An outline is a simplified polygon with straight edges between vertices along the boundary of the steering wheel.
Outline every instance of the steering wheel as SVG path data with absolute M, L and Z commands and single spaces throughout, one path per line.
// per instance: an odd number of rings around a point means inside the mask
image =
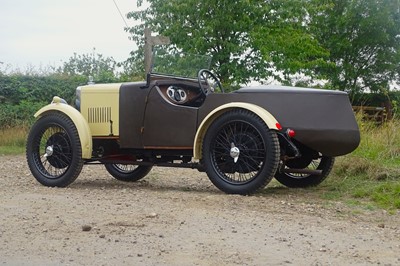
M 218 88 L 220 92 L 224 93 L 224 90 L 220 82 L 216 76 L 210 71 L 206 69 L 203 69 L 198 72 L 198 80 L 201 90 L 204 94 L 205 95 L 216 92 L 217 88 Z

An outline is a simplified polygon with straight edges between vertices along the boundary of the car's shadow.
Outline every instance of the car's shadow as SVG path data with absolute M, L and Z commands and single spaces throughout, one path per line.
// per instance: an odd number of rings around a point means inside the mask
M 189 183 L 181 183 L 175 182 L 171 184 L 167 182 L 158 180 L 141 180 L 134 182 L 125 182 L 116 180 L 112 178 L 108 179 L 102 178 L 97 179 L 93 179 L 89 180 L 81 179 L 77 179 L 74 183 L 69 186 L 69 189 L 74 190 L 97 190 L 106 191 L 117 190 L 121 190 L 125 189 L 133 192 L 138 190 L 161 191 L 193 192 L 200 193 L 222 193 L 218 189 L 214 188 L 212 184 L 204 184 L 204 182 L 199 184 Z
M 214 186 L 208 178 L 205 173 L 201 173 L 196 171 L 189 171 L 185 169 L 174 169 L 173 171 L 163 168 L 155 168 L 149 175 L 138 181 L 134 182 L 126 182 L 115 179 L 100 168 L 91 167 L 93 168 L 86 168 L 84 172 L 67 188 L 74 190 L 99 190 L 103 191 L 126 190 L 133 193 L 138 190 L 166 192 L 192 192 L 210 194 L 215 195 L 219 194 L 224 196 L 224 193 Z M 315 195 L 318 188 L 300 188 L 296 189 L 283 186 L 277 180 L 273 179 L 266 187 L 253 195 L 259 197 L 285 197 L 289 195 L 296 196 L 310 196 Z
M 139 190 L 143 191 L 144 190 L 162 192 L 192 192 L 208 194 L 219 194 L 223 195 L 225 193 L 218 189 L 209 181 L 200 180 L 200 182 L 193 181 L 191 182 L 180 182 L 177 180 L 170 182 L 170 178 L 166 180 L 150 178 L 147 180 L 146 178 L 135 182 L 123 182 L 110 177 L 111 178 L 80 179 L 78 178 L 74 183 L 69 186 L 69 189 L 74 190 L 97 190 L 106 191 L 121 190 L 125 189 L 133 193 Z M 293 195 L 294 196 L 315 193 L 315 189 L 298 189 L 288 188 L 273 181 L 269 185 L 262 190 L 252 195 L 254 196 L 261 197 Z

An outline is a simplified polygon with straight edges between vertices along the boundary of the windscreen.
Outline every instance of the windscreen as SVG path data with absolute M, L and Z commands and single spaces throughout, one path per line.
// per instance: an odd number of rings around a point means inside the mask
M 184 54 L 182 53 L 163 50 L 156 50 L 153 52 L 152 73 L 163 74 L 177 76 L 191 78 L 197 78 L 198 71 L 202 69 L 209 69 L 211 62 L 211 56 L 192 54 Z

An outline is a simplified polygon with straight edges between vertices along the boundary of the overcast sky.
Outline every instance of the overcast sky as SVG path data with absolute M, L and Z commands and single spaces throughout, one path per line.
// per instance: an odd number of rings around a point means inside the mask
M 125 24 L 112 0 L 0 0 L 0 61 L 3 65 L 10 64 L 15 68 L 24 68 L 29 65 L 37 66 L 60 65 L 62 61 L 67 61 L 74 53 L 83 54 L 91 53 L 94 46 L 97 53 L 112 57 L 119 62 L 128 58 L 129 52 L 135 49 L 135 43 L 128 39 L 129 35 L 124 30 Z M 136 0 L 115 0 L 129 26 L 133 26 L 133 20 L 126 19 L 126 14 L 136 9 Z

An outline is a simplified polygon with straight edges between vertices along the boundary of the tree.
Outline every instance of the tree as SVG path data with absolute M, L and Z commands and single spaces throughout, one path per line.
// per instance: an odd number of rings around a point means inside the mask
M 330 88 L 343 90 L 356 94 L 368 89 L 372 91 L 381 91 L 387 89 L 391 81 L 400 80 L 400 0 L 295 0 L 291 1 L 271 0 L 240 0 L 236 1 L 220 0 L 173 0 L 169 1 L 157 0 L 148 0 L 148 8 L 128 13 L 128 17 L 143 23 L 129 29 L 134 40 L 143 46 L 143 30 L 146 26 L 158 33 L 169 37 L 177 49 L 189 53 L 210 54 L 213 58 L 212 68 L 218 75 L 224 84 L 238 84 L 273 77 L 281 82 L 291 84 L 295 75 L 327 80 Z M 142 6 L 142 1 L 138 1 L 138 6 Z
M 242 82 L 246 80 L 246 75 L 234 75 L 234 72 L 242 72 L 246 71 L 246 59 L 241 58 L 247 49 L 245 44 L 248 40 L 247 33 L 251 27 L 251 23 L 243 23 L 248 15 L 245 13 L 249 6 L 244 4 L 245 1 L 222 1 L 208 0 L 204 1 L 186 0 L 165 1 L 159 0 L 150 0 L 148 9 L 129 13 L 127 17 L 145 22 L 130 29 L 130 32 L 134 35 L 134 39 L 141 45 L 144 27 L 149 27 L 155 32 L 170 37 L 172 44 L 187 53 L 204 54 L 209 54 L 213 55 L 213 67 L 218 70 L 219 77 L 223 83 Z M 142 4 L 138 2 L 139 7 Z
M 118 63 L 118 67 L 121 68 L 121 72 L 119 74 L 119 80 L 122 81 L 138 81 L 143 80 L 144 76 L 145 76 L 144 65 L 144 60 L 143 62 L 144 55 L 143 46 L 135 50 L 130 53 L 130 57 L 126 60 L 122 62 Z
M 288 84 L 292 84 L 292 76 L 298 74 L 302 76 L 308 76 L 312 78 L 320 78 L 316 70 L 329 64 L 327 60 L 330 51 L 321 46 L 319 42 L 314 36 L 309 23 L 310 12 L 320 7 L 314 6 L 313 3 L 306 0 L 293 0 L 291 1 L 259 1 L 254 7 L 255 18 L 259 19 L 251 30 L 253 46 L 262 56 L 263 60 L 270 62 L 273 70 L 270 74 L 278 81 Z
M 334 89 L 338 89 L 348 91 L 352 94 L 356 94 L 368 89 L 373 92 L 377 92 L 388 89 L 389 83 L 398 78 L 400 57 L 400 0 L 317 0 L 313 3 L 324 7 L 311 15 L 314 35 L 324 48 L 330 51 L 329 61 L 331 65 L 319 69 L 319 73 L 325 76 L 329 81 L 329 86 Z
M 304 1 L 296 0 L 289 3 L 281 3 L 289 1 L 273 0 L 268 1 L 260 0 L 240 0 L 236 1 L 222 0 L 174 0 L 170 1 L 158 0 L 148 0 L 149 8 L 142 10 L 130 12 L 127 16 L 143 23 L 128 29 L 132 34 L 132 38 L 141 48 L 143 44 L 143 33 L 144 27 L 150 27 L 154 31 L 169 37 L 176 48 L 188 53 L 208 54 L 213 56 L 213 63 L 212 67 L 224 84 L 233 84 L 246 83 L 253 80 L 259 80 L 267 78 L 280 70 L 285 71 L 285 78 L 289 78 L 289 74 L 302 71 L 324 61 L 319 59 L 327 55 L 326 51 L 319 48 L 317 43 L 307 31 L 307 27 L 303 26 L 303 17 L 305 13 L 303 6 Z M 138 1 L 138 7 L 142 6 L 142 1 Z
M 68 61 L 63 63 L 63 66 L 59 68 L 57 72 L 60 73 L 71 76 L 78 75 L 86 76 L 88 79 L 92 77 L 94 81 L 99 82 L 113 82 L 117 80 L 117 63 L 113 57 L 105 57 L 101 54 L 96 53 L 94 48 L 92 54 L 86 54 L 78 55 L 75 53 Z

